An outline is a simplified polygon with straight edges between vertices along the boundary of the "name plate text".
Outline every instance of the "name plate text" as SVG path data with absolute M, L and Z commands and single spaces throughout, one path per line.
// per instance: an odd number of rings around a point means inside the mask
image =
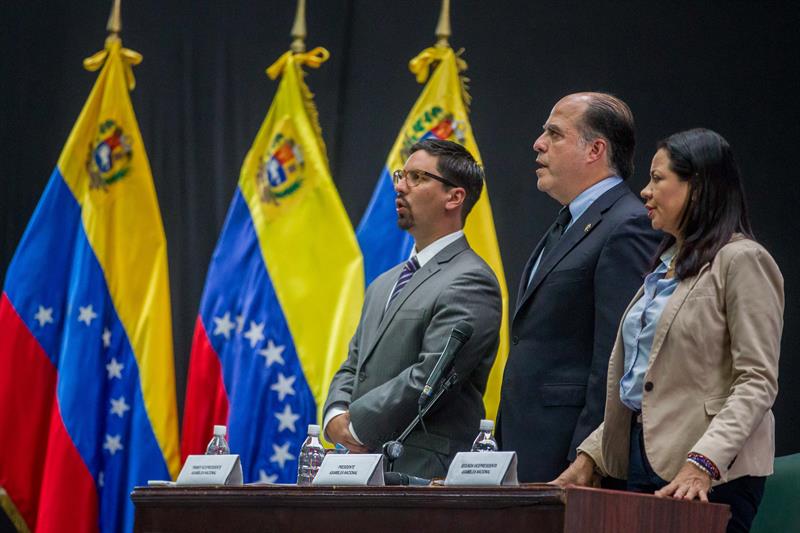
M 312 485 L 325 486 L 341 485 L 356 486 L 384 486 L 383 469 L 383 454 L 345 454 L 329 453 L 325 457 L 319 470 L 313 481 Z
M 445 481 L 445 485 L 480 486 L 518 485 L 517 472 L 517 460 L 515 452 L 460 452 L 455 457 L 450 466 Z
M 177 479 L 177 485 L 242 485 L 243 477 L 239 456 L 235 454 L 228 455 L 189 455 Z

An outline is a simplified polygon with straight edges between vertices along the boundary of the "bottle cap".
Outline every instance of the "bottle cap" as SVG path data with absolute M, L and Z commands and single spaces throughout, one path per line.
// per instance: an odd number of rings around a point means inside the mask
M 315 424 L 309 424 L 308 427 L 308 435 L 318 437 L 320 434 L 320 426 Z
M 220 436 L 224 437 L 226 435 L 227 429 L 225 425 L 214 425 L 214 427 L 213 434 L 216 436 Z
M 482 419 L 480 422 L 480 431 L 492 431 L 494 428 L 494 420 Z

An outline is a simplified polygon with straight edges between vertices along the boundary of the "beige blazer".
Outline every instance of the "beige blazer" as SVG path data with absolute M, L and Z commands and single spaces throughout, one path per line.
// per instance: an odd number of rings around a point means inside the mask
M 771 409 L 777 393 L 778 364 L 784 305 L 783 278 L 771 255 L 758 243 L 737 235 L 696 276 L 680 281 L 661 315 L 654 338 L 646 373 L 642 404 L 642 418 L 646 455 L 655 473 L 667 481 L 672 480 L 685 462 L 688 451 L 693 451 L 708 456 L 722 473 L 718 484 L 746 475 L 765 476 L 772 473 L 774 454 L 774 419 Z M 628 473 L 629 439 L 632 412 L 619 399 L 619 383 L 624 371 L 624 352 L 620 327 L 609 364 L 604 422 L 577 448 L 591 456 L 603 474 L 625 479 Z M 642 296 L 641 288 L 626 311 Z

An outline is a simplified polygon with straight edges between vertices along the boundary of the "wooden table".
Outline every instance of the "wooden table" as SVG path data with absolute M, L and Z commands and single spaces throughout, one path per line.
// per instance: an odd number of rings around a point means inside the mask
M 662 499 L 651 496 L 599 489 L 571 488 L 565 490 L 543 484 L 527 484 L 517 487 L 302 487 L 278 485 L 263 485 L 232 487 L 136 487 L 131 496 L 135 506 L 135 532 L 185 532 L 218 531 L 254 532 L 275 531 L 364 532 L 395 531 L 407 533 L 454 531 L 458 533 L 505 531 L 556 532 L 574 533 L 647 532 L 667 533 L 693 531 L 705 533 L 723 533 L 729 516 L 728 506 Z

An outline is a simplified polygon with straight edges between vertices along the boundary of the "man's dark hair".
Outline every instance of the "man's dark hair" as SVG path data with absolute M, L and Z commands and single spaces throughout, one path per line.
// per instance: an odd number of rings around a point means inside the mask
M 711 262 L 719 250 L 728 243 L 734 233 L 739 233 L 753 239 L 739 170 L 728 142 L 719 134 L 711 130 L 698 128 L 673 134 L 658 143 L 657 148 L 665 150 L 668 156 L 670 169 L 689 185 L 687 202 L 679 222 L 679 229 L 683 237 L 683 242 L 676 258 L 675 271 L 677 277 L 682 279 L 697 275 L 704 264 Z M 660 245 L 656 259 L 675 242 L 675 238 L 668 235 Z
M 626 180 L 633 174 L 634 166 L 635 131 L 633 114 L 627 104 L 615 96 L 605 93 L 586 93 L 590 98 L 579 127 L 582 139 L 587 143 L 599 137 L 605 139 L 608 143 L 608 161 L 610 166 L 622 179 Z
M 484 171 L 465 147 L 452 141 L 437 139 L 425 139 L 414 144 L 409 150 L 409 154 L 422 150 L 431 155 L 437 157 L 437 170 L 442 177 L 464 188 L 466 192 L 466 196 L 462 206 L 461 217 L 463 223 L 469 213 L 477 202 L 482 192 L 484 180 Z

